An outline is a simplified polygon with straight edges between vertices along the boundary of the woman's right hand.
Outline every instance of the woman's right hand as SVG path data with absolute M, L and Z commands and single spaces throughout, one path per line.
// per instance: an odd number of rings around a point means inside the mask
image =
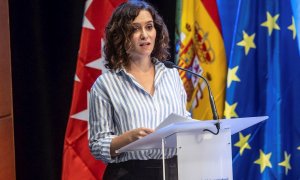
M 139 128 L 131 130 L 126 132 L 121 135 L 114 138 L 113 138 L 111 143 L 110 150 L 111 156 L 116 156 L 118 155 L 115 151 L 128 144 L 137 140 L 150 134 L 155 131 L 153 129 L 147 128 L 141 127 L 143 128 Z
M 154 132 L 154 130 L 153 129 L 145 128 L 141 127 L 143 128 L 132 129 L 134 130 L 128 131 L 125 133 L 123 134 L 128 137 L 129 142 L 132 142 L 137 140 L 150 134 Z

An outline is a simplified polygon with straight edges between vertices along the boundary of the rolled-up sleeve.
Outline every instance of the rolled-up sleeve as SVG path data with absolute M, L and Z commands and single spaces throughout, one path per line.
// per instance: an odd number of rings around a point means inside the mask
M 110 147 L 112 139 L 117 136 L 114 134 L 113 111 L 112 106 L 109 101 L 105 94 L 101 89 L 97 88 L 92 88 L 90 92 L 89 105 L 89 112 L 88 133 L 89 147 L 91 152 L 95 158 L 101 160 L 106 163 L 113 163 L 116 159 L 111 157 L 110 152 Z

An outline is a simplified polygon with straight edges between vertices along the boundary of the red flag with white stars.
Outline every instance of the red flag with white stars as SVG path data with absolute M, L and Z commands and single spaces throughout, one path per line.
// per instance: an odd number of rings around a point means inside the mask
M 83 23 L 80 46 L 74 84 L 73 98 L 67 127 L 65 137 L 63 156 L 62 180 L 81 180 L 83 179 L 88 180 L 101 179 L 105 169 L 105 164 L 93 157 L 89 150 L 87 133 L 88 129 L 88 108 L 89 91 L 96 78 L 105 71 L 103 53 L 102 49 L 103 45 L 104 28 L 110 17 L 113 11 L 120 3 L 124 2 L 124 0 L 87 0 L 85 6 L 84 18 Z

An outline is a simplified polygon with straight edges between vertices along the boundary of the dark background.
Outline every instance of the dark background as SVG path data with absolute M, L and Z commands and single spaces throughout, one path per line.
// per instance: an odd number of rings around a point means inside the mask
M 64 138 L 72 97 L 74 78 L 80 39 L 81 27 L 83 16 L 85 1 L 67 0 L 62 1 L 40 0 L 9 0 L 12 64 L 14 121 L 15 139 L 16 169 L 16 176 L 18 180 L 29 179 L 39 179 L 43 180 L 50 179 L 61 179 L 62 157 Z M 166 0 L 159 2 L 159 0 L 147 1 L 155 6 L 164 19 L 168 27 L 171 41 L 171 53 L 173 56 L 174 46 L 175 12 L 175 0 Z

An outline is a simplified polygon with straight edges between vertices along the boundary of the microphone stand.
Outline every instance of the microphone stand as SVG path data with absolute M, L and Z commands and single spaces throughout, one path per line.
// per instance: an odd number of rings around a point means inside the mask
M 207 86 L 208 87 L 209 97 L 210 104 L 213 116 L 213 119 L 218 121 L 215 123 L 216 129 L 217 127 L 217 132 L 214 132 L 208 129 L 204 129 L 203 131 L 207 131 L 215 135 L 219 134 L 220 126 L 220 121 L 218 115 L 217 110 L 214 99 L 210 86 L 207 80 L 207 79 L 200 75 L 190 70 L 182 68 L 176 65 L 172 62 L 168 61 L 162 61 L 163 64 L 168 68 L 174 68 L 188 72 L 202 79 L 203 79 Z

